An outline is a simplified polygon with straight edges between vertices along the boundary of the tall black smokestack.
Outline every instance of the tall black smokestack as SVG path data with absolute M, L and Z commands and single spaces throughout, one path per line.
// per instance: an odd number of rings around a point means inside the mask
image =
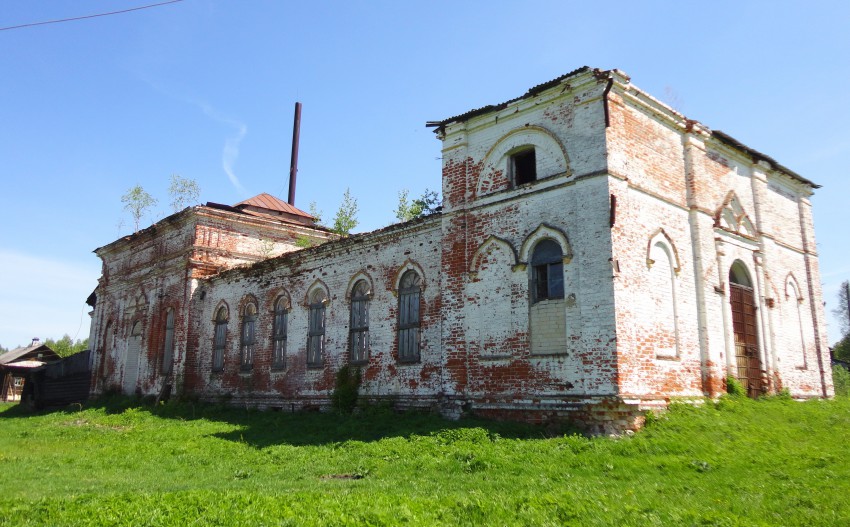
M 296 101 L 295 106 L 291 159 L 289 186 L 288 203 L 293 206 L 295 206 L 295 195 L 299 144 L 300 132 L 301 110 L 302 104 Z

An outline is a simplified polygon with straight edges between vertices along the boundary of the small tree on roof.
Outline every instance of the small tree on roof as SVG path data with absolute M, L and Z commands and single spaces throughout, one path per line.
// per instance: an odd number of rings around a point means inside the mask
M 157 200 L 144 190 L 140 185 L 136 185 L 125 193 L 121 198 L 121 202 L 125 204 L 124 209 L 131 213 L 134 223 L 134 232 L 138 232 L 140 221 L 144 214 L 151 208 L 157 204 Z

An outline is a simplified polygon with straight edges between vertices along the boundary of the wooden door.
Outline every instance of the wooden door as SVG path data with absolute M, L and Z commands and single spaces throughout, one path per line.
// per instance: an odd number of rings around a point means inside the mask
M 762 380 L 756 323 L 755 299 L 752 288 L 730 282 L 730 298 L 732 314 L 737 372 L 737 378 L 745 388 L 748 396 L 754 398 L 762 395 Z

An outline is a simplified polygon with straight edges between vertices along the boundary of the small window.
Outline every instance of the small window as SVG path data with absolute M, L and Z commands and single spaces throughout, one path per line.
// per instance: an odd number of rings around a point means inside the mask
M 543 300 L 560 299 L 564 298 L 563 265 L 563 259 L 561 247 L 554 241 L 550 239 L 546 239 L 537 244 L 532 255 L 531 263 L 532 269 L 532 287 L 533 303 Z
M 310 295 L 309 314 L 308 341 L 307 350 L 307 363 L 308 367 L 322 367 L 323 363 L 324 342 L 325 330 L 325 309 L 327 301 L 327 296 L 322 289 L 317 289 Z
M 172 369 L 174 346 L 174 310 L 169 308 L 166 313 L 165 330 L 163 354 L 161 369 L 162 374 L 167 375 L 171 373 Z
M 420 327 L 420 313 L 421 279 L 415 271 L 409 270 L 401 277 L 399 292 L 398 337 L 399 360 L 403 362 L 417 362 L 420 358 L 420 343 L 419 339 Z
M 213 356 L 212 367 L 212 371 L 221 371 L 223 367 L 224 354 L 228 320 L 228 313 L 227 308 L 223 306 L 216 312 Z
M 286 367 L 286 349 L 287 337 L 288 309 L 289 305 L 288 301 L 285 297 L 281 297 L 275 302 L 273 336 L 273 368 L 282 369 Z
M 256 306 L 250 302 L 244 307 L 241 333 L 240 356 L 240 364 L 242 369 L 245 370 L 252 368 L 256 341 L 256 334 L 255 329 L 256 325 L 257 313 Z
M 535 150 L 532 148 L 517 153 L 511 156 L 511 168 L 513 175 L 514 184 L 518 186 L 532 182 L 537 180 L 536 167 L 536 159 Z
M 366 280 L 359 280 L 355 285 L 352 292 L 351 299 L 350 336 L 350 343 L 351 363 L 366 363 L 368 358 L 369 334 L 369 286 Z

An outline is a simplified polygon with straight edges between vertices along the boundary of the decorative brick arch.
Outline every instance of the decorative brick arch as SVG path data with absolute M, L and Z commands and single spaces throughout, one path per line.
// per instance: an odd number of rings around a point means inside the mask
M 507 251 L 512 257 L 512 267 L 518 263 L 518 256 L 516 250 L 510 242 L 491 234 L 479 247 L 472 256 L 470 263 L 469 272 L 476 272 L 480 267 L 482 258 L 493 249 Z
M 529 261 L 531 252 L 537 243 L 545 239 L 551 239 L 560 245 L 563 252 L 563 259 L 564 263 L 569 263 L 573 257 L 572 249 L 567 236 L 563 231 L 555 227 L 545 224 L 541 224 L 531 233 L 524 240 L 520 250 L 519 257 L 521 262 L 526 263 Z
M 354 286 L 361 280 L 365 280 L 369 287 L 369 296 L 371 297 L 374 293 L 374 282 L 369 274 L 361 270 L 354 274 L 349 281 L 345 293 L 345 297 L 350 300 Z
M 414 270 L 419 275 L 420 281 L 420 287 L 423 292 L 426 288 L 427 284 L 425 273 L 420 265 L 415 261 L 408 259 L 398 268 L 393 281 L 393 294 L 397 296 L 402 276 L 409 270 Z
M 308 288 L 305 295 L 303 299 L 303 306 L 310 306 L 310 300 L 313 294 L 317 289 L 321 289 L 325 294 L 325 302 L 326 306 L 330 301 L 329 287 L 320 279 L 316 279 Z
M 752 238 L 756 237 L 757 233 L 753 223 L 747 215 L 734 191 L 730 191 L 727 195 L 723 203 L 715 213 L 715 226 L 748 237 Z
M 793 273 L 794 272 L 789 272 L 785 280 L 784 293 L 786 299 L 790 299 L 788 288 L 789 285 L 792 285 L 797 294 L 795 298 L 798 303 L 804 302 L 804 298 L 799 283 Z
M 655 262 L 651 257 L 652 248 L 658 244 L 665 246 L 669 253 L 674 273 L 678 276 L 681 270 L 681 266 L 677 248 L 671 237 L 666 232 L 663 228 L 659 228 L 651 237 L 647 245 L 647 254 L 646 258 L 647 266 L 651 268 Z
M 511 155 L 527 147 L 533 147 L 538 156 L 538 164 L 550 167 L 545 173 L 539 175 L 537 179 L 542 179 L 559 174 L 571 175 L 569 158 L 566 149 L 554 133 L 543 127 L 534 125 L 529 125 L 520 128 L 516 128 L 500 138 L 489 150 L 482 161 L 480 174 L 476 187 L 476 193 L 478 197 L 509 188 L 511 184 L 509 174 L 509 160 Z
M 226 312 L 227 319 L 229 320 L 231 311 L 229 304 L 224 300 L 220 300 L 212 312 L 212 320 L 214 323 L 217 319 L 217 315 L 221 308 L 224 307 Z

